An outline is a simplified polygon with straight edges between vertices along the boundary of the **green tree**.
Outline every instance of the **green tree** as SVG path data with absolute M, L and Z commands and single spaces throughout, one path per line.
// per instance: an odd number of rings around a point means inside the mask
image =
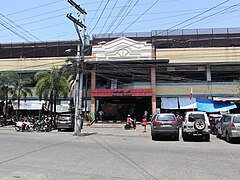
M 73 114 L 74 110 L 74 104 L 72 96 L 74 92 L 75 88 L 74 88 L 76 84 L 76 77 L 78 73 L 78 63 L 76 58 L 68 58 L 65 62 L 67 63 L 63 65 L 60 70 L 61 72 L 67 79 L 69 90 L 70 106 L 71 111 Z
M 5 100 L 5 110 L 4 108 L 5 114 L 4 118 L 5 120 L 5 124 L 6 126 L 6 121 L 8 109 L 7 110 L 8 104 L 7 106 L 8 101 L 8 97 L 9 91 L 13 96 L 14 89 L 19 89 L 20 85 L 21 87 L 21 91 L 24 91 L 24 83 L 23 85 L 20 76 L 15 72 L 6 72 L 8 73 L 4 73 L 0 74 L 0 98 Z M 16 97 L 19 98 L 24 94 L 22 94 L 18 96 Z M 15 95 L 11 98 L 14 100 Z M 12 88 L 13 86 L 13 89 L 11 89 Z M 11 85 L 11 88 L 10 87 Z
M 23 96 L 24 98 L 25 102 L 28 95 L 32 96 L 32 92 L 30 88 L 28 87 L 27 87 L 29 83 L 28 79 L 22 79 L 20 75 L 16 73 L 15 73 L 13 78 L 13 82 L 12 84 L 13 88 L 11 90 L 10 88 L 10 93 L 12 97 L 12 101 L 17 100 L 18 103 L 17 114 L 18 119 L 19 117 L 20 101 Z
M 51 72 L 41 71 L 37 72 L 34 77 L 37 82 L 36 87 L 36 93 L 39 97 L 40 99 L 49 100 L 50 111 L 52 114 L 53 110 L 53 105 L 54 107 L 54 123 L 55 125 L 56 110 L 56 106 L 57 98 L 61 96 L 63 96 L 65 99 L 67 96 L 69 91 L 68 84 L 66 77 L 63 76 L 61 72 L 58 68 L 54 66 L 51 70 Z
M 13 83 L 12 80 L 13 82 L 13 77 L 15 76 L 14 72 L 7 72 L 9 73 L 4 73 L 0 74 L 0 98 L 1 100 L 5 100 L 5 106 L 3 106 L 3 109 L 2 109 L 4 113 L 4 125 L 8 124 L 7 123 L 7 117 L 8 107 L 7 109 L 8 105 L 8 98 L 9 86 Z

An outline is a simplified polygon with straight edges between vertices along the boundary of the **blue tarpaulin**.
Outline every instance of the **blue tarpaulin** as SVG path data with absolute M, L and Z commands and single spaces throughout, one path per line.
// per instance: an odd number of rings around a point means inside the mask
M 237 108 L 237 106 L 236 105 L 229 102 L 217 101 L 215 101 L 207 99 L 198 99 L 197 97 L 196 101 L 197 105 L 197 109 L 200 111 L 210 112 L 214 112 L 227 111 L 231 109 Z

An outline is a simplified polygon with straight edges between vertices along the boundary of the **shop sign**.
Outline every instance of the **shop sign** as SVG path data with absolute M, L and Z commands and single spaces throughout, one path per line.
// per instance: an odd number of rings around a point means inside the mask
M 95 89 L 93 90 L 92 91 L 92 96 L 95 97 L 130 97 L 132 96 L 137 97 L 148 96 L 152 96 L 153 92 L 152 89 Z

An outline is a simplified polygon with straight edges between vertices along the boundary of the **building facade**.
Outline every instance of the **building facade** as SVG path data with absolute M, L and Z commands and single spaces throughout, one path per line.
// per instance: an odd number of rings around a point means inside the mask
M 240 29 L 233 28 L 231 29 L 206 29 L 186 30 L 164 31 L 155 31 L 144 33 L 108 34 L 93 35 L 90 47 L 85 48 L 86 55 L 83 66 L 84 71 L 83 100 L 83 110 L 90 111 L 95 118 L 99 119 L 98 112 L 103 111 L 103 120 L 108 120 L 116 122 L 125 120 L 128 114 L 140 121 L 144 113 L 153 114 L 157 112 L 182 112 L 196 108 L 196 98 L 201 98 L 226 101 L 238 101 L 240 68 Z M 16 71 L 22 74 L 34 73 L 40 70 L 50 70 L 53 65 L 61 67 L 69 57 L 75 58 L 79 41 L 69 42 L 54 42 L 31 44 L 21 44 L 1 45 L 0 64 L 0 68 L 1 72 L 12 71 Z M 76 52 L 69 55 L 65 53 L 67 49 L 71 49 Z M 192 88 L 193 99 L 188 98 Z M 59 106 L 63 105 L 59 100 Z M 67 105 L 64 100 L 64 107 Z

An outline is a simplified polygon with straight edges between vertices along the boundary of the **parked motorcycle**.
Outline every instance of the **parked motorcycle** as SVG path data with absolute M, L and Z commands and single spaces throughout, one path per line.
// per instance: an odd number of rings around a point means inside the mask
M 36 131 L 46 132 L 50 132 L 52 130 L 50 122 L 46 119 L 44 120 L 43 118 L 42 120 L 38 120 L 36 126 Z
M 133 129 L 133 126 L 130 124 L 125 124 L 124 127 L 125 130 L 129 130 Z
M 19 132 L 20 131 L 28 131 L 28 128 L 26 128 L 30 123 L 31 122 L 18 121 L 17 123 L 16 121 L 15 130 Z

